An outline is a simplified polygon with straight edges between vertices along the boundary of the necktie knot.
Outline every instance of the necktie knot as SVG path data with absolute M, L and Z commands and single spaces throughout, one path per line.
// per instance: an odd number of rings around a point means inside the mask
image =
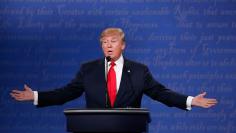
M 114 61 L 112 61 L 110 65 L 112 66 L 110 67 L 114 67 L 116 65 Z

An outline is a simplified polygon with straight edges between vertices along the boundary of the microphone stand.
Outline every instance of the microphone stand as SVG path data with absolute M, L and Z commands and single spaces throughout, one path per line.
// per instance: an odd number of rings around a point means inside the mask
M 105 96 L 106 100 L 105 98 L 105 108 L 109 108 L 109 103 L 108 92 L 107 81 L 108 67 L 108 63 L 111 59 L 111 57 L 109 56 L 106 57 L 105 66 L 105 77 L 106 83 Z

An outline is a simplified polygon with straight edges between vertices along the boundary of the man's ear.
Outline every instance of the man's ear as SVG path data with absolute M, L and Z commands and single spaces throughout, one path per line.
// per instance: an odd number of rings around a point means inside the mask
M 126 44 L 124 42 L 122 45 L 122 50 L 124 50 L 126 46 Z

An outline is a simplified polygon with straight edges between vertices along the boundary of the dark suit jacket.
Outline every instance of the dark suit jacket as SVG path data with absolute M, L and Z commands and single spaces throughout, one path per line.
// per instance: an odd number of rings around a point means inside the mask
M 145 65 L 132 61 L 124 59 L 124 64 L 123 69 L 120 86 L 114 106 L 115 108 L 136 107 L 140 107 L 143 94 L 145 94 L 153 99 L 161 102 L 169 106 L 174 106 L 182 109 L 186 109 L 186 102 L 187 96 L 174 92 L 166 88 L 155 80 L 150 73 L 148 69 Z M 39 92 L 38 99 L 38 107 L 53 105 L 58 105 L 63 104 L 68 101 L 72 100 L 81 96 L 84 91 L 85 93 L 86 103 L 88 108 L 105 108 L 107 99 L 106 96 L 107 93 L 106 88 L 105 74 L 104 59 L 97 60 L 86 63 L 81 66 L 80 70 L 74 79 L 67 85 L 65 87 L 46 92 Z

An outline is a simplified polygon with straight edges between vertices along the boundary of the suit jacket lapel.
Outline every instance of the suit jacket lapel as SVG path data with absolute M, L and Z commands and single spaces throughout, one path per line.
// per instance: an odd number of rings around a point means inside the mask
M 98 77 L 102 77 L 102 81 L 105 81 L 103 82 L 105 87 L 106 87 L 106 82 L 105 75 L 106 77 L 105 72 L 105 64 L 104 60 L 101 59 L 98 63 L 98 71 L 97 71 L 98 73 Z
M 124 100 L 126 95 L 127 97 L 127 93 L 130 91 L 133 91 L 131 90 L 132 88 L 132 87 L 130 83 L 131 79 L 129 78 L 131 78 L 129 74 L 130 74 L 130 66 L 129 62 L 125 59 L 124 60 L 124 65 L 123 67 L 121 80 L 120 85 L 119 92 L 118 90 L 117 96 L 115 102 L 115 106 L 118 105 L 119 105 L 119 104 L 122 100 L 123 98 Z

